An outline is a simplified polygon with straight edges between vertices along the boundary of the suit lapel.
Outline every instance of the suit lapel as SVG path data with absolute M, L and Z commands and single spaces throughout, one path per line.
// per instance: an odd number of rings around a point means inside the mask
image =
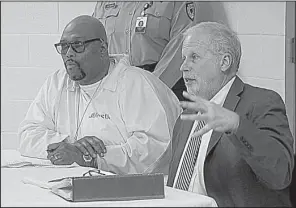
M 233 83 L 226 97 L 223 107 L 232 111 L 234 111 L 240 99 L 240 98 L 239 94 L 243 91 L 244 85 L 244 84 L 241 79 L 237 76 Z M 213 149 L 220 139 L 223 133 L 214 131 L 213 132 L 210 139 L 209 145 L 207 151 L 207 156 L 208 156 L 212 149 Z
M 178 121 L 180 125 L 176 125 L 177 128 L 174 129 L 173 138 L 173 144 L 174 142 L 173 149 L 173 157 L 170 166 L 170 172 L 169 174 L 170 176 L 167 183 L 169 186 L 173 186 L 174 179 L 183 153 L 185 147 L 191 130 L 194 122 L 193 121 L 185 120 L 180 120 L 180 118 L 179 117 Z

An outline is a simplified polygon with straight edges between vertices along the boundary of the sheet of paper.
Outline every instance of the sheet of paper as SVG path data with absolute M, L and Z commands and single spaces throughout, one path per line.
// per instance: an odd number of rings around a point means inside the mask
M 13 152 L 13 154 L 8 155 L 4 155 L 7 157 L 3 158 L 1 156 L 1 168 L 18 168 L 31 166 L 34 167 L 57 168 L 78 167 L 80 166 L 76 163 L 71 164 L 73 165 L 53 165 L 50 160 L 44 159 L 34 158 L 21 156 L 19 152 Z
M 101 173 L 105 175 L 117 175 L 115 174 L 114 173 L 101 170 L 100 171 Z
M 22 181 L 24 184 L 28 184 L 40 187 L 40 188 L 49 189 L 51 188 L 53 184 L 48 183 L 47 181 L 43 181 L 32 179 L 33 178 L 24 177 L 22 180 Z
M 32 167 L 36 167 L 53 168 L 67 168 L 78 167 L 80 166 L 76 163 L 74 163 L 70 165 L 56 165 L 52 164 L 49 160 L 43 160 L 31 162 L 24 160 L 25 161 L 19 160 L 15 160 L 17 161 L 12 161 L 5 164 L 1 164 L 1 168 L 18 168 L 31 166 Z
M 76 177 L 72 175 L 70 177 L 69 175 L 63 178 L 58 178 L 48 181 L 44 181 L 38 180 L 28 177 L 24 177 L 22 180 L 23 183 L 37 186 L 41 188 L 48 189 L 56 188 L 54 189 L 70 186 L 72 185 L 72 182 L 71 177 Z M 109 172 L 100 170 L 100 172 L 106 175 L 116 175 L 113 173 Z M 79 175 L 78 177 L 80 177 Z

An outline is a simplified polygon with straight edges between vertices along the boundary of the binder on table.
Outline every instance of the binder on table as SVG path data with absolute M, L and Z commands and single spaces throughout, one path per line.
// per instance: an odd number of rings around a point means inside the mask
M 115 175 L 97 176 L 75 177 L 71 177 L 59 179 L 60 181 L 51 187 L 51 191 L 55 194 L 69 201 L 75 202 L 90 201 L 97 201 L 128 200 L 156 199 L 164 198 L 164 178 L 163 174 L 131 174 L 129 175 Z

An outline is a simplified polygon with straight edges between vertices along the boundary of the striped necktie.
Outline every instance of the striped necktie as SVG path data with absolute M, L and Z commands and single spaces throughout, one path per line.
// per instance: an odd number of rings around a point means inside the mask
M 191 137 L 185 153 L 184 154 L 183 160 L 181 165 L 180 170 L 175 186 L 175 188 L 187 191 L 192 177 L 195 165 L 199 151 L 202 136 L 199 136 L 195 137 Z M 199 121 L 194 131 L 195 132 L 199 131 L 205 124 L 204 121 Z

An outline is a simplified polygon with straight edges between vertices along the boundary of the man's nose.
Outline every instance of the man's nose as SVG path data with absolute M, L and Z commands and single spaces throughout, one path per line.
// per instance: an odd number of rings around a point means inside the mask
M 70 58 L 75 56 L 76 54 L 77 53 L 73 50 L 72 46 L 70 46 L 67 51 L 66 54 L 67 57 Z
M 185 61 L 184 61 L 180 68 L 181 73 L 182 72 L 187 71 L 189 71 L 189 68 Z

